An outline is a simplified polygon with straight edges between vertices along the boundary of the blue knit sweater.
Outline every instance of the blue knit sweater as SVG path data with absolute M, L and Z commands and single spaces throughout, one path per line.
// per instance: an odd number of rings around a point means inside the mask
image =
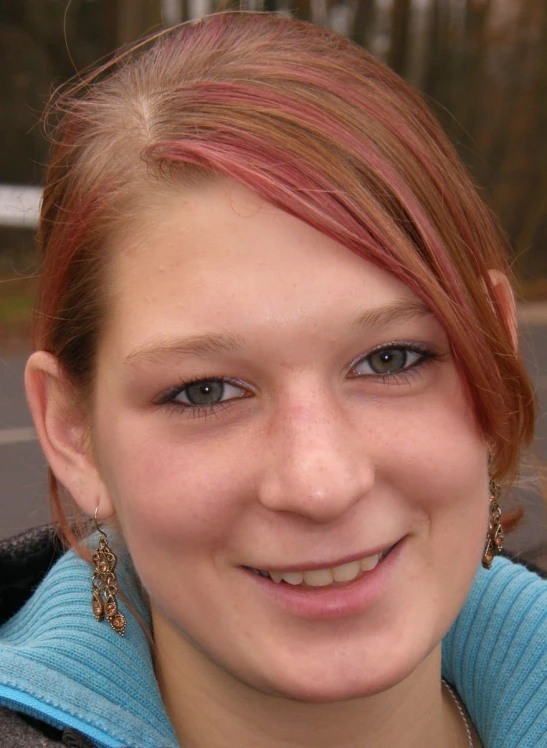
M 151 655 L 145 635 L 130 614 L 124 638 L 117 636 L 107 624 L 97 625 L 90 611 L 90 567 L 71 551 L 59 560 L 26 605 L 0 629 L 0 704 L 35 717 L 57 727 L 72 726 L 101 746 L 116 748 L 175 748 L 179 745 L 162 703 L 154 675 Z M 547 584 L 534 574 L 504 559 L 496 559 L 491 573 L 480 569 L 462 612 L 443 641 L 442 675 L 458 690 L 486 748 L 547 748 Z M 122 554 L 117 571 L 122 588 L 144 619 L 149 617 L 129 562 Z

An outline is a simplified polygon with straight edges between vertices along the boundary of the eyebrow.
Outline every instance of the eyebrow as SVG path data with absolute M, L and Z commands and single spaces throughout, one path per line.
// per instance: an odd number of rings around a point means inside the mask
M 205 333 L 200 335 L 165 340 L 160 337 L 154 338 L 141 348 L 129 354 L 124 360 L 125 365 L 131 366 L 141 361 L 156 361 L 160 359 L 169 360 L 185 356 L 204 356 L 210 354 L 232 352 L 243 346 L 244 340 L 241 336 L 228 333 Z
M 356 329 L 380 327 L 391 323 L 404 321 L 418 317 L 429 316 L 434 316 L 432 311 L 428 308 L 424 302 L 420 300 L 411 300 L 401 299 L 391 304 L 376 308 L 368 309 L 356 315 L 353 319 L 351 326 Z
M 174 360 L 184 356 L 198 357 L 212 354 L 233 352 L 243 347 L 245 341 L 242 336 L 226 332 L 220 333 L 206 333 L 178 338 L 165 339 L 160 336 L 153 338 L 142 347 L 127 355 L 124 360 L 124 365 L 131 367 L 142 361 L 157 362 Z M 350 328 L 357 330 L 378 327 L 392 323 L 434 314 L 422 301 L 401 299 L 389 305 L 365 310 L 357 314 L 350 323 Z

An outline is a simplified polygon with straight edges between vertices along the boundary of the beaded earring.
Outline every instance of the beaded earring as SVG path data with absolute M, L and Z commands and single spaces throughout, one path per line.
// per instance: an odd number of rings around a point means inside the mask
M 503 551 L 504 534 L 501 522 L 501 510 L 498 502 L 501 490 L 500 485 L 491 478 L 489 484 L 490 492 L 489 515 L 489 523 L 482 563 L 483 567 L 490 570 L 494 556 L 499 554 Z
M 100 535 L 98 546 L 92 558 L 94 569 L 92 577 L 92 609 L 96 620 L 100 622 L 106 619 L 115 632 L 123 636 L 125 632 L 126 622 L 125 616 L 119 611 L 116 598 L 118 591 L 118 584 L 115 572 L 117 558 L 108 545 L 107 535 L 100 528 L 97 521 L 98 506 L 94 516 L 96 528 Z

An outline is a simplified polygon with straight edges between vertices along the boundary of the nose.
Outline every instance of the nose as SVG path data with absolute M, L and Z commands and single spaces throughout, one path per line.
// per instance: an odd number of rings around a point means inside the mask
M 269 510 L 297 514 L 319 523 L 333 522 L 369 493 L 375 481 L 374 467 L 364 443 L 363 433 L 349 413 L 332 399 L 324 396 L 313 398 L 299 399 L 298 403 L 286 404 L 275 413 L 269 426 L 265 447 L 268 451 L 266 462 L 267 467 L 258 486 L 260 502 Z

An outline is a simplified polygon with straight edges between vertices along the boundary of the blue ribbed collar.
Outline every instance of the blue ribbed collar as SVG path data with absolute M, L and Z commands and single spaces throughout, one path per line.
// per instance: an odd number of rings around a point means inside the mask
M 122 638 L 106 622 L 96 623 L 91 610 L 91 567 L 73 552 L 67 552 L 56 564 L 24 607 L 9 621 L 0 628 L 0 704 L 31 715 L 57 727 L 70 726 L 88 736 L 98 745 L 110 748 L 177 748 L 178 743 L 164 708 L 154 674 L 151 652 L 145 635 L 133 616 L 125 610 L 128 625 Z M 149 623 L 149 614 L 143 602 L 127 553 L 117 549 L 119 559 L 116 571 L 121 588 L 143 619 Z
M 115 633 L 106 622 L 98 625 L 91 612 L 91 567 L 71 551 L 59 560 L 24 607 L 0 629 L 0 705 L 25 712 L 57 727 L 72 726 L 103 748 L 177 748 L 179 744 L 164 709 L 155 677 L 148 640 L 133 616 L 127 613 L 127 628 L 124 638 Z M 534 748 L 547 744 L 547 656 L 544 633 L 547 629 L 547 587 L 545 581 L 504 559 L 496 559 L 492 573 L 480 568 L 463 609 L 443 641 L 443 676 L 456 686 L 486 746 L 510 748 Z M 149 623 L 149 615 L 127 553 L 117 548 L 119 559 L 117 570 L 119 584 L 141 617 Z

